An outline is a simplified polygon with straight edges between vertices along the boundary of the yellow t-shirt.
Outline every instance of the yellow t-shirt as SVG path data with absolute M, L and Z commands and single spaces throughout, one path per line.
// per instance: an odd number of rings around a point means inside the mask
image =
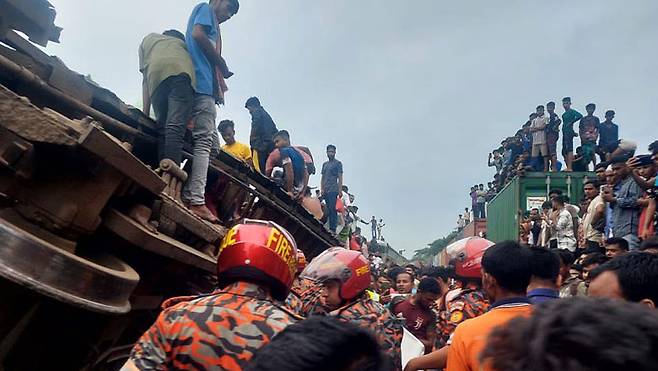
M 230 154 L 234 157 L 239 159 L 247 163 L 251 162 L 251 152 L 250 147 L 242 143 L 236 141 L 236 142 L 230 145 L 224 145 L 221 149 L 226 152 Z
M 503 305 L 494 308 L 482 315 L 465 321 L 458 325 L 454 332 L 448 354 L 446 371 L 473 371 L 490 370 L 489 365 L 481 365 L 479 357 L 481 352 L 486 344 L 487 337 L 494 328 L 507 322 L 513 318 L 521 316 L 530 316 L 532 310 L 531 305 L 518 303 L 513 305 Z

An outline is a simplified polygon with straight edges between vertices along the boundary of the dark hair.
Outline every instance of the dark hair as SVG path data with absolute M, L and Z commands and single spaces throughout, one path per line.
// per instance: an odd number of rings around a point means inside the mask
M 353 369 L 373 371 L 382 371 L 387 369 L 379 344 L 370 332 L 351 323 L 342 321 L 331 317 L 315 316 L 287 327 L 273 338 L 272 341 L 257 351 L 254 356 L 246 365 L 245 371 L 277 371 L 281 370 L 294 371 L 310 370 L 323 371 Z
M 546 201 L 542 203 L 542 209 L 552 209 L 552 205 L 551 201 Z
M 181 41 L 185 42 L 185 36 L 179 31 L 174 29 L 170 29 L 163 32 L 163 35 L 176 38 L 181 40 Z
M 230 120 L 221 120 L 218 126 L 218 130 L 220 133 L 229 128 L 234 129 L 234 122 Z
M 234 15 L 238 13 L 240 5 L 238 0 L 229 0 L 228 11 Z
M 430 266 L 425 268 L 421 271 L 420 277 L 421 276 L 425 276 L 430 277 L 435 279 L 439 279 L 445 282 L 447 282 L 450 277 L 450 273 L 448 268 L 442 267 L 438 267 Z
M 635 302 L 639 302 L 643 299 L 650 299 L 658 306 L 658 255 L 640 252 L 636 252 L 617 257 L 598 267 L 589 274 L 593 279 L 604 272 L 609 271 L 614 272 L 617 276 L 618 281 L 625 299 Z
M 402 272 L 405 272 L 404 268 L 397 266 L 390 268 L 387 273 L 389 279 L 393 282 L 395 282 L 398 274 Z
M 564 195 L 558 195 L 557 197 L 553 198 L 553 201 L 562 204 L 566 204 L 567 202 Z
M 567 266 L 571 266 L 575 261 L 576 258 L 575 255 L 568 250 L 564 249 L 558 249 L 556 251 L 563 265 Z
M 619 155 L 614 157 L 608 162 L 612 165 L 617 164 L 626 164 L 629 158 L 629 156 L 625 155 Z
M 402 274 L 406 274 L 410 276 L 410 280 L 413 282 L 415 279 L 415 275 L 414 273 L 410 273 L 403 268 L 402 269 L 402 270 L 396 273 L 394 281 L 397 281 L 397 278 Z
M 591 184 L 594 188 L 598 189 L 600 186 L 600 184 L 598 180 L 593 178 L 591 179 L 587 179 L 589 180 L 585 181 L 583 185 Z
M 613 110 L 607 110 L 605 114 L 605 116 L 612 115 L 614 116 L 615 115 L 615 111 Z
M 560 258 L 557 253 L 554 252 L 541 247 L 530 247 L 532 276 L 541 279 L 555 281 L 559 275 L 560 267 Z
M 555 106 L 555 102 L 551 101 L 546 104 L 547 108 L 549 106 L 553 106 L 553 107 Z
M 544 106 L 543 105 L 539 105 L 535 108 L 537 109 L 541 109 L 539 108 L 544 109 Z
M 579 297 L 561 300 L 554 300 L 535 307 L 530 317 L 517 317 L 492 332 L 489 336 L 481 357 L 483 361 L 490 361 L 494 370 L 516 371 L 529 370 L 538 371 L 625 370 L 644 371 L 655 370 L 658 362 L 658 317 L 655 312 L 644 306 L 631 304 L 618 300 Z
M 336 146 L 332 144 L 328 144 L 330 145 L 327 145 L 326 150 L 332 150 L 336 151 Z
M 648 150 L 652 152 L 652 155 L 654 155 L 658 154 L 658 140 L 656 140 L 649 145 Z
M 559 195 L 558 196 L 563 194 L 563 191 L 559 189 L 551 189 L 549 192 L 549 196 L 553 194 Z
M 596 170 L 601 169 L 605 170 L 609 164 L 608 163 L 606 160 L 605 162 L 601 162 L 595 165 L 594 169 Z
M 273 139 L 279 137 L 281 137 L 287 140 L 290 140 L 290 136 L 288 131 L 286 130 L 279 130 L 275 135 L 274 133 Z
M 571 103 L 571 97 L 564 97 L 562 100 L 563 103 L 567 103 L 565 102 Z
M 505 241 L 496 244 L 488 248 L 483 255 L 481 264 L 483 269 L 494 277 L 500 287 L 518 293 L 525 292 L 530 280 L 532 271 L 531 268 L 529 251 L 525 248 L 521 247 L 517 242 L 511 241 Z
M 595 109 L 596 107 L 597 106 L 593 103 L 590 103 L 586 105 L 586 109 L 591 108 Z
M 245 108 L 252 107 L 256 107 L 261 106 L 261 104 L 260 100 L 256 97 L 251 97 L 246 101 L 245 106 Z
M 658 236 L 654 236 L 642 242 L 639 249 L 640 251 L 644 251 L 648 249 L 658 249 Z
M 606 240 L 606 245 L 617 245 L 621 248 L 626 251 L 629 251 L 629 245 L 628 241 L 622 238 L 618 237 L 612 237 Z
M 439 285 L 436 279 L 428 277 L 421 279 L 418 285 L 417 290 L 419 293 L 426 293 L 441 294 L 441 290 Z
M 581 266 L 586 267 L 595 264 L 603 264 L 607 262 L 609 260 L 605 255 L 601 253 L 596 252 L 586 255 L 585 257 L 582 261 Z

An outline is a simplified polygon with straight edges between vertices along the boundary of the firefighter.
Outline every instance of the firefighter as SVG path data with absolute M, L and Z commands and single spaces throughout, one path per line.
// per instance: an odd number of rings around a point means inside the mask
M 304 278 L 312 279 L 323 286 L 321 302 L 328 316 L 334 317 L 345 322 L 350 322 L 370 331 L 377 339 L 383 351 L 389 358 L 393 370 L 401 370 L 401 344 L 403 332 L 402 326 L 389 311 L 379 303 L 369 298 L 366 291 L 370 284 L 370 269 L 368 260 L 359 252 L 349 250 L 339 247 L 334 247 L 326 251 L 320 256 L 312 261 L 302 274 Z
M 272 337 L 299 318 L 275 302 L 285 300 L 288 295 L 297 270 L 297 248 L 294 240 L 286 230 L 272 222 L 248 219 L 229 230 L 221 245 L 217 268 L 218 290 L 208 295 L 170 299 L 163 304 L 163 310 L 151 328 L 138 340 L 123 370 L 196 369 L 200 370 L 213 369 L 242 370 L 257 350 L 270 341 Z

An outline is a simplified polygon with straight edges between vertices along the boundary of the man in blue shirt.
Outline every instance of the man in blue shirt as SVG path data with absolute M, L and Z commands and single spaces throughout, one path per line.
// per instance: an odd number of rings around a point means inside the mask
M 609 188 L 604 189 L 602 198 L 609 203 L 612 209 L 612 232 L 613 236 L 623 238 L 628 241 L 631 252 L 639 248 L 639 238 L 638 233 L 640 209 L 648 205 L 648 201 L 642 198 L 643 191 L 630 174 L 630 171 L 626 164 L 627 157 L 616 157 L 611 160 L 612 165 L 612 169 L 618 182 L 619 189 L 613 193 Z
M 289 133 L 285 130 L 281 130 L 274 135 L 274 145 L 278 148 L 281 155 L 281 162 L 284 172 L 284 189 L 289 195 L 295 199 L 301 199 L 305 192 L 308 182 L 309 177 L 303 157 L 297 150 L 290 145 L 290 140 Z
M 219 25 L 232 17 L 239 9 L 238 0 L 212 0 L 208 3 L 201 3 L 194 8 L 188 22 L 186 37 L 186 45 L 194 66 L 196 81 L 194 85 L 195 95 L 192 113 L 193 161 L 190 176 L 183 192 L 183 199 L 190 204 L 189 209 L 198 216 L 214 223 L 217 219 L 206 206 L 204 195 L 210 154 L 214 142 L 218 140 L 215 124 L 217 114 L 216 105 L 219 89 L 219 83 L 217 79 L 217 69 L 226 79 L 232 75 L 216 46 L 219 39 Z
M 559 291 L 557 283 L 561 264 L 560 256 L 556 252 L 540 247 L 530 247 L 531 259 L 532 276 L 527 291 L 527 296 L 532 304 L 536 304 L 551 300 L 559 299 Z

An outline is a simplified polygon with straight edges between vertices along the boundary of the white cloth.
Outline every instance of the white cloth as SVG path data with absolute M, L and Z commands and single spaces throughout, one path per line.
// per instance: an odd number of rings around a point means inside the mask
M 537 145 L 546 144 L 546 134 L 545 127 L 548 122 L 548 117 L 545 115 L 533 119 L 530 128 L 539 128 L 544 126 L 544 129 L 537 131 L 532 132 L 533 145 Z
M 562 209 L 557 216 L 557 220 L 553 227 L 557 238 L 558 244 L 558 249 L 566 249 L 572 252 L 574 252 L 576 248 L 576 241 L 574 233 L 573 220 L 571 213 L 565 209 Z
M 591 201 L 586 213 L 583 218 L 583 228 L 584 236 L 585 240 L 601 243 L 603 239 L 603 233 L 598 231 L 593 227 L 591 223 L 596 212 L 596 208 L 600 205 L 605 205 L 605 203 L 600 195 Z M 601 217 L 605 218 L 605 214 Z

